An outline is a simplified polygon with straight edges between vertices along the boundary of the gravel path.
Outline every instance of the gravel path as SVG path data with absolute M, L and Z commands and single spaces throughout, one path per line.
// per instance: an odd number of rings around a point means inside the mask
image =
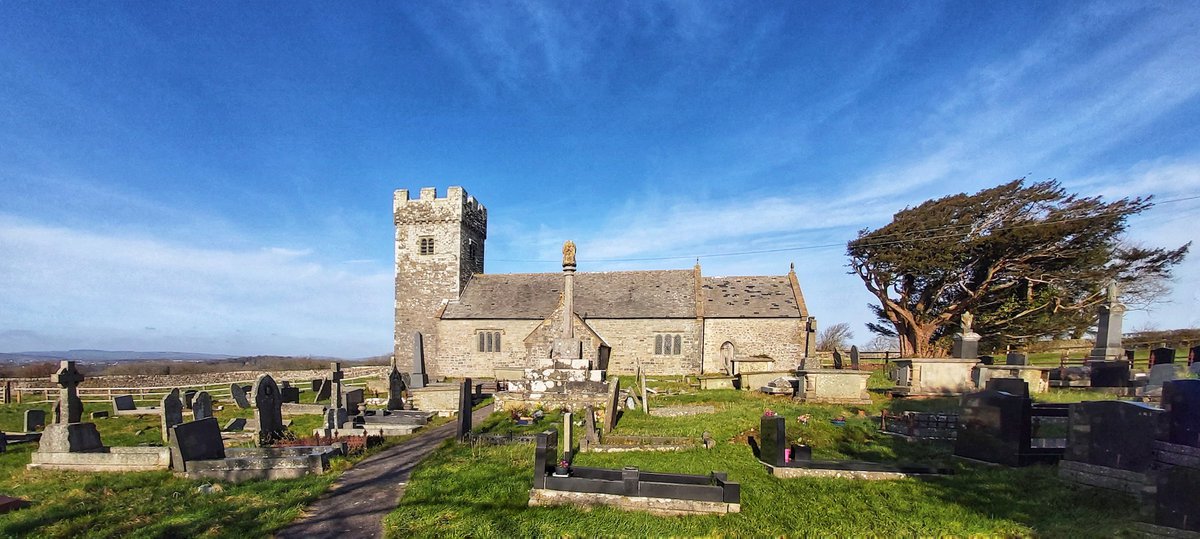
M 274 536 L 281 539 L 310 538 L 382 537 L 382 519 L 398 505 L 412 470 L 445 440 L 453 437 L 456 429 L 456 420 L 429 430 L 397 446 L 393 447 L 360 462 L 337 479 L 328 491 L 306 508 L 298 520 Z M 477 424 L 489 415 L 492 409 L 490 405 L 473 412 L 473 423 Z

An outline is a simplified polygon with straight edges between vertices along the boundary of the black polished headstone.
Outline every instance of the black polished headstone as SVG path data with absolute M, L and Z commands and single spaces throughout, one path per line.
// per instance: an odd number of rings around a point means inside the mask
M 213 417 L 179 424 L 171 427 L 171 434 L 169 444 L 173 466 L 180 471 L 186 471 L 186 463 L 191 461 L 223 459 L 226 455 L 217 419 Z
M 978 358 L 982 364 L 987 365 L 994 365 L 994 357 L 989 355 L 982 355 L 978 357 Z
M 1064 455 L 1065 459 L 1094 465 L 1140 472 L 1146 472 L 1154 462 L 1153 444 L 1163 434 L 1165 414 L 1164 410 L 1142 403 L 1112 400 L 1074 403 L 1070 405 L 1068 444 Z
M 1025 380 L 1017 378 L 992 378 L 987 381 L 985 385 L 985 389 L 999 391 L 1012 395 L 1022 397 L 1029 397 L 1029 393 L 1028 384 Z
M 1128 361 L 1132 362 L 1135 360 L 1135 356 L 1136 354 L 1135 350 L 1127 349 L 1123 352 L 1125 352 L 1125 359 Z
M 772 416 L 763 416 L 760 421 L 760 460 L 772 466 L 786 466 L 785 450 L 787 446 L 786 429 L 786 420 L 783 416 L 776 415 Z
M 1031 426 L 1029 420 L 1029 399 L 992 389 L 963 396 L 963 407 L 960 415 L 954 455 L 986 462 L 1015 466 L 1021 465 L 1020 453 L 1031 436 Z
M 1171 348 L 1162 347 L 1151 350 L 1151 364 L 1154 365 L 1174 363 L 1176 351 Z
M 1026 354 L 1019 352 L 1009 352 L 1006 356 L 1006 365 L 1010 365 L 1021 366 L 1028 365 L 1028 359 Z
M 300 403 L 300 388 L 291 386 L 287 387 L 281 387 L 280 390 L 284 403 Z
M 551 474 L 557 462 L 558 454 L 558 431 L 553 429 L 536 434 L 536 443 L 534 469 L 533 488 L 544 488 L 547 475 Z
M 1200 447 L 1200 379 L 1182 379 L 1169 381 L 1163 383 L 1162 405 L 1168 416 L 1168 422 L 1167 431 L 1164 437 L 1167 442 L 1195 447 Z
M 1090 385 L 1093 387 L 1124 387 L 1128 386 L 1131 372 L 1129 363 L 1123 360 L 1119 361 L 1094 361 L 1086 363 L 1090 368 Z
M 1200 469 L 1181 466 L 1171 466 L 1157 472 L 1157 491 L 1155 497 L 1155 523 L 1162 526 L 1200 532 L 1200 519 L 1198 511 L 1200 507 Z

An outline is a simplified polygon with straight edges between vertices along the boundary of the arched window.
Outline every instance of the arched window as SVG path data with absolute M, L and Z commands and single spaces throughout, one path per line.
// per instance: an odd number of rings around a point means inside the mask
M 495 340 L 495 344 L 494 351 L 499 353 L 501 350 L 501 332 L 495 332 L 494 335 Z
M 478 351 L 481 352 L 485 351 L 485 333 L 478 333 Z
M 655 355 L 663 355 L 663 335 L 660 334 L 655 336 Z
M 679 355 L 681 352 L 681 335 L 674 335 L 674 344 L 672 352 L 675 355 Z
M 501 332 L 493 330 L 477 331 L 478 341 L 477 352 L 501 352 Z

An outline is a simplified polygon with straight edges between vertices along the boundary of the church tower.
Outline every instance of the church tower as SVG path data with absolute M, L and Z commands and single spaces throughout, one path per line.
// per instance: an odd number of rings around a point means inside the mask
M 438 370 L 430 360 L 437 356 L 437 321 L 442 307 L 447 301 L 457 299 L 471 276 L 484 271 L 484 243 L 487 225 L 487 212 L 485 207 L 459 187 L 449 187 L 444 198 L 438 198 L 436 188 L 427 187 L 420 190 L 419 198 L 410 201 L 408 189 L 397 189 L 394 194 L 395 249 L 395 316 L 394 363 L 403 372 L 412 372 L 414 331 L 422 333 L 426 372 L 436 375 Z

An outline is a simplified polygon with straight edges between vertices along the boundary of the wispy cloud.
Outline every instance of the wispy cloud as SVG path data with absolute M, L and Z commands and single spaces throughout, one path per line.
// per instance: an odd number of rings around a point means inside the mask
M 49 333 L 43 327 L 71 333 L 55 336 L 82 348 L 126 338 L 162 349 L 180 349 L 179 342 L 201 347 L 206 351 L 240 353 L 249 345 L 257 353 L 323 354 L 340 356 L 375 355 L 389 350 L 391 274 L 365 268 L 359 272 L 313 259 L 310 251 L 269 247 L 247 250 L 199 248 L 145 236 L 120 236 L 46 225 L 0 215 L 0 250 L 6 253 L 0 264 L 0 330 L 13 331 L 28 346 L 28 332 Z M 128 329 L 154 327 L 153 336 Z M 239 331 L 251 336 L 238 343 Z M 0 339 L 0 349 L 12 345 Z

